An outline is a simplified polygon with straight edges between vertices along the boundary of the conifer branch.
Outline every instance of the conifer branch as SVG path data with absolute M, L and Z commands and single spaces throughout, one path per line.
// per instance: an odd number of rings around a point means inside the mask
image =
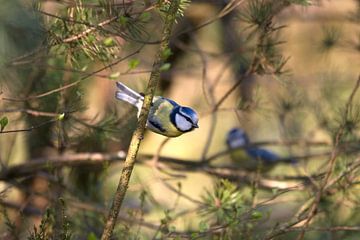
M 128 186 L 133 168 L 134 167 L 137 154 L 141 141 L 143 138 L 145 127 L 152 101 L 160 76 L 161 67 L 164 62 L 163 52 L 167 49 L 172 27 L 175 21 L 179 6 L 179 0 L 171 1 L 169 10 L 166 15 L 164 25 L 162 41 L 154 63 L 153 68 L 148 84 L 144 101 L 139 118 L 137 127 L 132 137 L 129 149 L 123 168 L 117 189 L 113 201 L 105 226 L 101 239 L 106 240 L 110 239 L 116 222 L 117 217 L 121 208 Z

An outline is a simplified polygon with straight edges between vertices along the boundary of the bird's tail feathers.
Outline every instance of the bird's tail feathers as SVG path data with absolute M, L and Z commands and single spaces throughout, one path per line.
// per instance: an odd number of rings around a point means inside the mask
M 144 97 L 138 93 L 119 82 L 116 82 L 116 83 L 118 90 L 115 94 L 116 99 L 121 100 L 127 102 L 132 105 L 138 108 L 139 112 L 142 106 Z

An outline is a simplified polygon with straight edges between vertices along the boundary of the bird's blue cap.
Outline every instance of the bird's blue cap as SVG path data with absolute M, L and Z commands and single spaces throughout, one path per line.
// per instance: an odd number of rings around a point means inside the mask
M 233 128 L 228 132 L 227 139 L 227 143 L 230 148 L 236 148 L 244 146 L 248 144 L 249 144 L 249 139 L 246 133 L 243 129 L 239 128 Z
M 194 128 L 198 128 L 198 121 L 199 121 L 197 113 L 191 108 L 187 107 L 181 107 L 180 106 L 179 111 L 182 115 L 188 116 L 190 118 Z

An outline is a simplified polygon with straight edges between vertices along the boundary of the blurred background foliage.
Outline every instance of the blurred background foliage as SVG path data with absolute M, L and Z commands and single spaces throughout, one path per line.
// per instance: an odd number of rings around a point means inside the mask
M 170 44 L 168 63 L 163 66 L 158 93 L 197 110 L 200 115 L 199 129 L 177 138 L 167 140 L 162 136 L 147 131 L 141 146 L 139 159 L 114 234 L 114 239 L 295 239 L 305 229 L 304 239 L 358 239 L 360 229 L 359 192 L 359 175 L 360 97 L 355 94 L 350 104 L 348 100 L 359 76 L 360 56 L 360 0 L 242 0 L 233 1 L 219 0 L 207 1 L 183 1 Z M 131 106 L 114 100 L 115 81 L 121 81 L 140 92 L 144 91 L 161 37 L 162 16 L 170 1 L 130 0 L 40 0 L 0 0 L 0 202 L 1 208 L 0 239 L 99 239 L 116 186 L 123 160 L 136 124 L 136 112 Z M 274 151 L 285 159 L 298 159 L 297 165 L 279 163 L 268 171 L 246 171 L 226 153 L 226 134 L 232 127 L 241 127 L 249 134 L 251 141 Z M 333 184 L 323 191 L 316 206 L 315 217 L 304 223 L 310 212 L 334 153 L 334 169 L 329 173 Z

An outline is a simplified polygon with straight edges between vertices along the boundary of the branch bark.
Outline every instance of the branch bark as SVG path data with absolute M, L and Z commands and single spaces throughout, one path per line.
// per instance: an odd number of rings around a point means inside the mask
M 169 10 L 166 15 L 163 32 L 163 37 L 153 66 L 153 70 L 150 77 L 147 88 L 137 127 L 132 137 L 128 153 L 124 165 L 119 182 L 108 217 L 106 223 L 101 239 L 106 240 L 110 239 L 116 222 L 117 217 L 121 208 L 128 186 L 133 168 L 134 167 L 137 154 L 141 141 L 143 138 L 145 127 L 152 101 L 160 76 L 160 68 L 164 62 L 163 51 L 168 48 L 168 44 L 173 24 L 174 24 L 179 6 L 179 0 L 171 1 Z

